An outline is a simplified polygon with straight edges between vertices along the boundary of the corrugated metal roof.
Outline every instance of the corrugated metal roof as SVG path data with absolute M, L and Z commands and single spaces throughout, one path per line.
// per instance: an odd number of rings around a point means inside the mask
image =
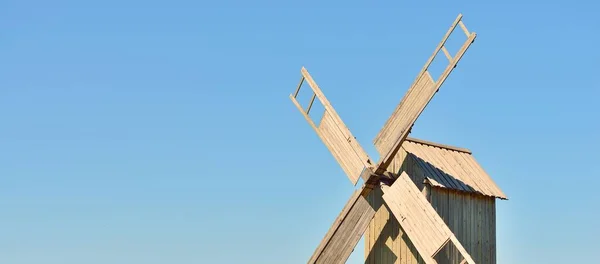
M 424 171 L 427 177 L 426 180 L 433 186 L 458 190 L 468 192 L 473 192 L 503 199 L 508 199 L 502 191 L 491 178 L 476 161 L 469 150 L 439 144 L 411 138 L 407 138 L 402 147 L 408 152 L 408 156 L 414 160 Z

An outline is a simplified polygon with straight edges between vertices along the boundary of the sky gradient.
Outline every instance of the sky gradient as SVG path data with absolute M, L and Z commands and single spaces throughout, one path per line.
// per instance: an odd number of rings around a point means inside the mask
M 246 2 L 158 1 L 24 1 L 4 0 L 0 4 L 0 264 L 258 263 L 305 263 L 354 189 L 336 162 L 288 98 L 300 79 L 300 67 L 306 67 L 357 139 L 373 159 L 379 158 L 371 142 L 459 12 L 470 30 L 479 33 L 476 41 L 419 119 L 410 136 L 469 149 L 511 200 L 497 202 L 497 237 L 498 263 L 593 263 L 600 233 L 599 185 L 600 85 L 596 76 L 600 69 L 598 1 L 388 1 L 376 3 L 345 1 Z M 361 263 L 363 252 L 362 240 L 347 263 Z

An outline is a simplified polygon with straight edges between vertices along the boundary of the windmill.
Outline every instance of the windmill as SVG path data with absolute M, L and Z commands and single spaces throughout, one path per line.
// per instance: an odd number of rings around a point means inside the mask
M 382 159 L 375 163 L 363 149 L 336 112 L 317 84 L 303 66 L 301 70 L 301 79 L 294 94 L 290 98 L 332 154 L 354 186 L 362 177 L 364 185 L 353 193 L 339 215 L 307 263 L 345 263 L 376 213 L 366 198 L 373 190 L 378 189 L 377 195 L 381 197 L 412 243 L 425 264 L 443 262 L 441 250 L 455 250 L 453 254 L 460 256 L 458 263 L 476 263 L 448 226 L 422 194 L 415 184 L 405 172 L 399 175 L 393 171 L 389 171 L 392 161 L 406 140 L 415 122 L 476 38 L 476 33 L 468 31 L 459 14 L 418 75 L 401 101 L 374 140 L 374 144 Z M 451 55 L 444 45 L 457 26 L 461 28 L 467 38 L 456 54 Z M 440 50 L 444 53 L 449 62 L 441 75 L 434 79 L 428 68 Z M 308 83 L 313 93 L 306 111 L 296 99 L 304 82 Z M 315 123 L 309 114 L 316 98 L 323 106 L 324 112 L 319 122 Z

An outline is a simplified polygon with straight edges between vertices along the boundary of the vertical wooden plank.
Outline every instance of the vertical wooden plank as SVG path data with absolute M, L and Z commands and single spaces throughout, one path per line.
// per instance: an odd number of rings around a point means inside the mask
M 399 224 L 396 218 L 391 214 L 394 220 L 393 223 L 393 227 L 395 231 L 396 229 L 396 238 L 394 247 L 393 251 L 397 258 L 395 262 L 395 264 L 400 264 L 402 260 L 401 251 L 402 237 L 402 232 L 400 228 Z
M 376 236 L 378 236 L 377 241 L 377 246 L 379 250 L 377 252 L 377 263 L 382 263 L 383 261 L 383 248 L 385 245 L 382 240 L 386 235 L 385 224 L 385 220 L 383 219 L 387 218 L 387 212 L 386 210 L 382 210 L 381 209 L 382 213 L 380 216 L 377 221 L 378 229 L 382 231 Z
M 466 205 L 464 212 L 465 222 L 466 228 L 465 226 L 466 233 L 465 246 L 469 252 L 473 252 L 472 243 L 472 236 L 471 238 L 472 230 L 472 223 L 470 217 L 471 213 L 471 201 L 472 201 L 471 197 L 467 197 L 465 201 L 465 207 Z
M 366 232 L 365 237 L 365 263 L 371 264 L 375 264 L 374 258 L 374 254 L 377 249 L 376 243 L 376 236 L 377 230 L 376 221 L 380 214 L 379 210 L 378 210 L 369 224 L 369 227 Z M 378 208 L 378 202 L 379 196 L 377 195 L 378 189 L 374 189 L 368 196 L 369 201 L 370 205 L 374 208 Z
M 460 233 L 462 241 L 465 241 L 462 243 L 465 247 L 467 251 L 471 252 L 470 245 L 469 237 L 468 236 L 469 222 L 467 218 L 468 218 L 468 201 L 471 199 L 469 194 L 464 194 L 463 192 L 461 199 L 461 211 L 460 215 L 461 229 Z
M 390 246 L 389 248 L 391 252 L 390 258 L 390 264 L 396 264 L 398 260 L 398 256 L 395 253 L 395 249 L 397 242 L 397 235 L 398 231 L 395 227 L 395 219 L 391 213 L 390 215 L 390 222 L 388 223 L 390 230 L 391 235 L 390 242 Z
M 472 248 L 472 252 L 476 253 L 477 251 L 477 221 L 476 217 L 477 213 L 477 205 L 475 201 L 474 197 L 471 196 L 470 202 L 472 211 L 470 215 L 469 216 L 471 224 L 470 230 L 471 229 L 472 230 L 471 237 Z
M 369 254 L 372 248 L 371 239 L 371 234 L 370 234 L 372 230 L 373 221 L 372 219 L 368 226 L 364 236 L 364 254 L 365 264 L 370 264 Z M 377 208 L 373 206 L 373 195 L 370 195 L 366 197 L 370 205 L 374 208 Z M 376 217 L 376 213 L 375 216 L 373 217 Z
M 408 255 L 405 248 L 407 247 L 407 244 L 403 236 L 404 236 L 404 232 L 401 228 L 398 230 L 402 231 L 399 233 L 401 233 L 400 237 L 401 243 L 400 248 L 401 264 L 410 264 L 410 262 L 408 260 Z
M 491 223 L 492 227 L 492 238 L 491 242 L 493 250 L 492 260 L 491 263 L 496 264 L 497 253 L 496 244 L 496 209 L 495 200 L 492 200 L 493 206 L 492 215 L 492 219 Z
M 409 242 L 408 238 L 406 238 L 406 235 L 404 230 L 403 233 L 403 243 L 402 248 L 403 252 L 402 257 L 403 255 L 403 264 L 412 264 L 415 262 L 412 260 L 412 256 L 410 255 Z
M 482 234 L 483 228 L 482 223 L 483 225 L 482 216 L 482 205 L 481 198 L 477 197 L 475 201 L 477 202 L 477 216 L 476 214 L 477 220 L 477 234 L 478 232 L 477 241 L 477 252 L 476 256 L 480 261 L 482 258 L 483 249 L 482 244 L 482 239 L 483 235 Z
M 489 218 L 490 198 L 486 196 L 484 215 L 484 220 L 483 218 L 484 224 L 484 233 L 485 231 L 484 244 L 485 248 L 483 261 L 486 263 L 490 262 L 489 254 L 490 250 L 489 243 L 489 231 L 490 233 Z
M 448 190 L 449 196 L 449 226 L 452 232 L 454 233 L 456 229 L 456 211 L 452 209 L 457 207 L 456 206 L 456 192 L 451 190 L 449 192 Z M 453 263 L 457 263 L 461 260 L 458 259 L 458 254 L 456 254 L 456 250 L 453 249 L 451 252 L 452 256 Z

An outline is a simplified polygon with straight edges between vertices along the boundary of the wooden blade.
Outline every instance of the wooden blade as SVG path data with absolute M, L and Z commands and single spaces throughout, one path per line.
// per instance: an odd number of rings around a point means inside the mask
M 407 235 L 423 259 L 425 263 L 438 263 L 436 255 L 450 244 L 454 248 L 459 252 L 467 263 L 475 263 L 471 257 L 439 215 L 404 171 L 397 180 L 393 183 L 391 187 L 386 186 L 382 186 L 383 198 L 390 210 L 396 218 Z
M 363 190 L 356 190 L 350 198 L 343 209 L 317 248 L 308 262 L 309 264 L 320 263 L 332 264 L 345 263 L 365 231 L 375 214 L 375 210 L 371 206 L 365 198 L 368 193 L 363 186 Z
M 459 15 L 422 69 L 402 100 L 376 137 L 374 143 L 382 158 L 381 159 L 376 172 L 381 173 L 389 166 L 394 156 L 409 133 L 412 126 L 436 93 L 475 39 L 476 33 L 469 33 L 461 20 L 463 15 Z M 454 57 L 449 54 L 445 47 L 445 43 L 458 24 L 468 37 L 460 49 Z M 433 79 L 428 70 L 428 67 L 442 48 L 449 62 L 443 73 L 436 79 Z
M 373 167 L 369 157 L 349 130 L 331 105 L 318 86 L 304 67 L 300 70 L 303 76 L 295 94 L 289 95 L 292 101 L 300 111 L 311 126 L 317 133 L 347 175 L 351 181 L 355 186 L 365 167 Z M 314 93 L 313 98 L 306 111 L 296 99 L 296 97 L 304 80 L 308 83 Z M 315 97 L 321 102 L 325 110 L 319 124 L 316 124 L 310 117 L 308 113 Z M 365 181 L 368 180 L 368 174 L 362 174 Z

